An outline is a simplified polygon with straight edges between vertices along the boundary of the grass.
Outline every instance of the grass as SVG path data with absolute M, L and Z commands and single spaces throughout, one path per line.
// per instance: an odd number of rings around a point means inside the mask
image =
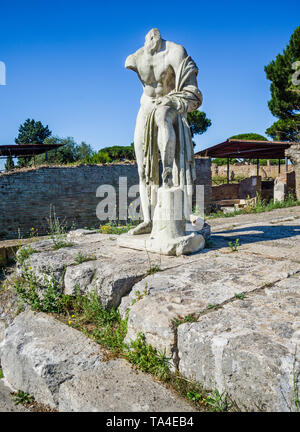
M 114 221 L 110 221 L 105 224 L 101 225 L 100 224 L 99 232 L 103 234 L 109 234 L 120 235 L 126 233 L 131 229 L 135 227 L 138 224 L 135 222 L 129 222 L 123 225 L 119 223 Z
M 206 219 L 211 219 L 223 217 L 225 218 L 243 214 L 250 214 L 266 212 L 271 211 L 276 209 L 292 207 L 300 205 L 300 201 L 295 198 L 293 194 L 289 194 L 285 200 L 286 201 L 276 201 L 272 200 L 267 203 L 266 201 L 262 200 L 258 194 L 255 204 L 251 204 L 243 209 L 237 210 L 230 213 L 225 213 L 221 211 L 213 212 L 208 215 Z
M 0 368 L 0 379 L 3 379 L 4 378 L 4 374 L 3 373 L 2 368 Z
M 15 291 L 24 303 L 29 304 L 33 310 L 45 312 L 53 312 L 60 313 L 64 308 L 64 295 L 60 293 L 59 282 L 56 278 L 55 273 L 49 276 L 45 275 L 44 278 L 43 283 L 39 282 L 30 267 L 23 267 L 23 276 L 15 279 L 14 282 L 13 287 Z

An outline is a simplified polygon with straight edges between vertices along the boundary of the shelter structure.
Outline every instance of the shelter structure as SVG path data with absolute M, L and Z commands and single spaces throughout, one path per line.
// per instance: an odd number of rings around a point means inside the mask
M 285 184 L 285 194 L 289 191 L 295 191 L 295 173 L 289 173 L 288 160 L 286 156 L 286 151 L 296 143 L 291 142 L 277 141 L 242 140 L 240 139 L 227 139 L 226 141 L 206 149 L 200 151 L 195 154 L 195 157 L 227 158 L 227 184 L 212 188 L 212 202 L 221 202 L 224 204 L 237 205 L 248 197 L 255 198 L 258 192 L 264 198 L 268 199 L 275 198 L 276 194 L 275 188 L 279 180 Z M 252 175 L 238 184 L 230 184 L 230 160 L 234 158 L 239 159 L 256 160 L 256 175 Z M 278 159 L 278 179 L 273 180 L 263 181 L 259 175 L 260 171 L 259 159 Z M 281 161 L 285 158 L 285 170 L 281 173 Z M 282 197 L 284 200 L 284 193 Z
M 48 151 L 57 149 L 64 144 L 27 144 L 25 145 L 0 145 L 0 159 L 11 157 L 33 157 L 35 160 L 35 156 L 43 153 L 47 153 Z M 47 161 L 47 155 L 46 158 Z

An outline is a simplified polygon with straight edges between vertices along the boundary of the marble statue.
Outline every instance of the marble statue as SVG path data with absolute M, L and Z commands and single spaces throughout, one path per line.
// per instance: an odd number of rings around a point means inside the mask
M 139 174 L 140 197 L 144 221 L 128 233 L 133 236 L 151 234 L 147 238 L 143 237 L 147 250 L 176 255 L 193 252 L 204 247 L 203 237 L 194 233 L 187 235 L 185 229 L 186 221 L 184 217 L 189 196 L 192 194 L 192 188 L 195 177 L 193 144 L 187 118 L 187 113 L 196 110 L 202 103 L 202 96 L 197 84 L 197 66 L 182 46 L 162 39 L 159 29 L 154 28 L 147 33 L 144 46 L 126 58 L 125 67 L 136 72 L 143 87 L 140 109 L 137 117 L 134 138 L 134 144 Z M 128 241 L 129 236 L 127 235 L 127 246 L 124 237 L 119 245 L 140 249 L 141 242 L 134 240 Z M 162 162 L 162 177 L 160 182 L 159 175 L 159 162 L 160 158 Z

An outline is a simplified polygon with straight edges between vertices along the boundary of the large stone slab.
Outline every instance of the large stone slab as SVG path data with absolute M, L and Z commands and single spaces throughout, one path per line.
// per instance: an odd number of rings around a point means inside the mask
M 34 244 L 34 251 L 24 263 L 25 267 L 36 276 L 42 287 L 46 287 L 49 278 L 54 278 L 57 282 L 59 289 L 66 294 L 72 295 L 78 288 L 83 295 L 94 290 L 97 294 L 102 304 L 107 308 L 118 307 L 122 297 L 129 293 L 133 285 L 142 279 L 152 267 L 158 267 L 164 269 L 184 264 L 190 260 L 194 261 L 198 255 L 191 257 L 171 257 L 150 253 L 146 250 L 142 252 L 120 248 L 116 244 L 117 236 L 100 234 L 95 231 L 77 230 L 69 233 L 67 240 L 72 243 L 72 247 L 65 247 L 53 251 L 53 240 L 45 240 Z M 24 273 L 23 266 L 18 265 L 18 270 L 20 274 Z M 84 262 L 77 264 L 79 255 Z
M 119 359 L 103 363 L 101 366 L 91 371 L 87 371 L 80 373 L 70 380 L 62 384 L 59 391 L 59 412 L 121 412 L 190 412 L 194 410 L 187 402 L 176 395 L 162 384 L 153 380 L 151 376 L 135 370 L 124 360 Z
M 197 261 L 149 276 L 135 285 L 129 295 L 123 298 L 119 309 L 123 317 L 129 309 L 128 332 L 124 342 L 128 343 L 137 337 L 138 332 L 144 333 L 148 342 L 161 351 L 165 351 L 167 355 L 176 359 L 176 332 L 173 327 L 172 323 L 174 319 L 183 319 L 189 315 L 198 315 L 236 297 L 235 294 L 246 293 L 257 290 L 265 285 L 281 280 L 300 270 L 300 264 L 287 261 L 280 261 L 263 258 L 259 256 L 251 255 L 235 252 L 212 256 L 206 259 L 205 255 Z
M 114 241 L 100 234 L 88 234 L 84 232 L 73 235 L 68 238 L 74 243 L 72 247 L 67 247 L 57 250 L 53 250 L 51 242 L 44 242 L 41 246 L 37 244 L 34 249 L 38 253 L 33 253 L 25 262 L 26 268 L 36 276 L 42 287 L 47 285 L 47 280 L 54 277 L 58 283 L 59 289 L 67 294 L 72 295 L 78 287 L 82 294 L 85 294 L 92 291 L 96 291 L 102 304 L 106 307 L 118 307 L 122 296 L 128 293 L 134 283 L 138 282 L 145 274 L 149 266 L 149 259 L 146 254 L 129 254 L 125 251 L 117 253 L 118 249 Z M 78 254 L 86 261 L 78 265 Z M 19 266 L 19 274 L 24 272 L 21 266 Z
M 250 294 L 243 300 L 236 300 L 225 305 L 221 309 L 202 315 L 196 323 L 180 325 L 178 329 L 178 343 L 179 369 L 186 377 L 195 379 L 208 389 L 217 389 L 221 392 L 226 391 L 238 405 L 241 410 L 260 411 L 296 411 L 295 399 L 300 393 L 300 276 L 296 275 L 279 282 L 272 287 Z
M 83 371 L 97 367 L 100 363 L 103 356 L 98 345 L 93 342 L 80 332 L 56 320 L 52 317 L 43 313 L 36 313 L 29 311 L 20 314 L 6 330 L 4 339 L 0 345 L 1 364 L 5 378 L 13 387 L 33 395 L 38 402 L 54 407 L 58 405 L 58 393 L 59 387 L 62 383 Z

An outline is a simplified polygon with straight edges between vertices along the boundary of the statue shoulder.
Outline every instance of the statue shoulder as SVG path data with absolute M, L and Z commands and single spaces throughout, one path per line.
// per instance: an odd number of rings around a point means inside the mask
M 182 45 L 177 44 L 173 42 L 168 41 L 166 47 L 169 53 L 170 59 L 170 61 L 172 65 L 175 70 L 179 67 L 181 63 L 188 55 L 185 49 Z
M 134 53 L 128 56 L 125 62 L 125 68 L 137 71 L 137 65 L 138 61 L 141 57 L 143 54 L 144 48 L 142 47 L 139 49 Z
M 167 43 L 166 47 L 171 55 L 180 59 L 180 61 L 181 61 L 188 56 L 188 55 L 184 47 L 183 46 L 176 43 L 167 41 Z

